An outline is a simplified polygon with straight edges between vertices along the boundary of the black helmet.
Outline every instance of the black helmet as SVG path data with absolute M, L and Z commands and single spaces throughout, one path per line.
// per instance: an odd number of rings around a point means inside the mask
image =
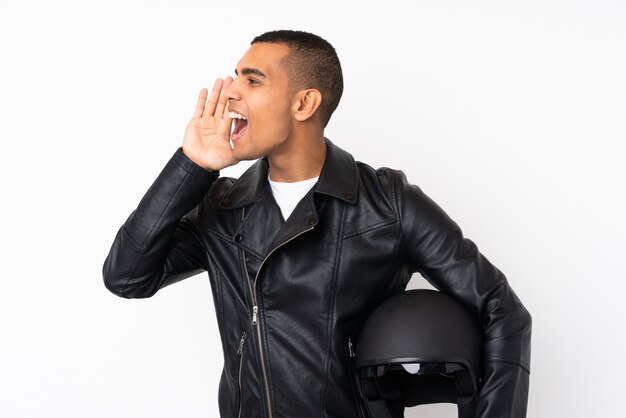
M 389 298 L 370 315 L 362 327 L 356 346 L 355 361 L 357 391 L 362 402 L 362 415 L 368 414 L 372 417 L 402 417 L 404 408 L 424 404 L 445 402 L 458 404 L 459 417 L 475 417 L 475 408 L 482 367 L 482 344 L 483 333 L 475 317 L 462 305 L 451 297 L 433 290 L 420 289 L 407 291 Z

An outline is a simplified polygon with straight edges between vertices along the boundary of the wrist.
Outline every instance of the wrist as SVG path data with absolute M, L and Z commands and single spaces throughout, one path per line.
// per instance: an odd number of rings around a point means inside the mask
M 182 156 L 186 159 L 192 164 L 206 171 L 213 173 L 219 173 L 219 169 L 215 169 L 206 166 L 199 161 L 197 161 L 193 158 L 186 154 L 184 148 L 180 146 L 179 150 L 180 149 Z

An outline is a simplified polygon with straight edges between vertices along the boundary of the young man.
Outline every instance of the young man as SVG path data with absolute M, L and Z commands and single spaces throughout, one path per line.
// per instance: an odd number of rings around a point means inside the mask
M 346 342 L 355 339 L 366 316 L 392 294 L 403 291 L 413 272 L 420 271 L 436 288 L 457 298 L 475 314 L 485 330 L 484 381 L 478 400 L 478 417 L 525 417 L 528 390 L 531 318 L 502 275 L 461 232 L 458 226 L 416 186 L 409 184 L 402 172 L 384 168 L 378 170 L 354 161 L 351 155 L 323 137 L 324 129 L 341 96 L 343 87 L 340 63 L 333 47 L 320 37 L 305 32 L 275 31 L 256 37 L 236 68 L 237 78 L 217 79 L 210 94 L 202 88 L 194 115 L 187 127 L 183 142 L 118 233 L 103 268 L 105 284 L 110 291 L 125 298 L 148 298 L 164 287 L 204 271 L 209 273 L 224 351 L 224 368 L 218 393 L 221 417 L 315 417 L 342 418 L 359 416 L 347 376 Z M 219 177 L 219 170 L 243 160 L 260 159 L 238 179 Z

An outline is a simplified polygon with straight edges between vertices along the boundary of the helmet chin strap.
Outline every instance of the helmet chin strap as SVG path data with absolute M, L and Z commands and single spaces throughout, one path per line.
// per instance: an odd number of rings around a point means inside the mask
M 457 400 L 458 412 L 458 418 L 475 418 L 477 413 L 476 409 L 477 407 L 476 403 L 476 399 L 472 396 L 468 396 L 466 397 L 462 397 Z
M 404 414 L 403 413 L 404 408 L 400 406 L 400 411 L 394 412 L 391 408 L 389 403 L 384 399 L 376 380 L 365 381 L 361 378 L 358 383 L 360 387 L 360 394 L 368 414 L 368 418 L 403 418 Z M 370 392 L 378 392 L 376 398 L 373 398 L 366 395 Z M 370 386 L 369 390 L 363 386 L 368 385 Z
M 402 418 L 402 416 L 394 415 L 389 408 L 386 402 L 382 398 L 377 400 L 370 400 L 366 402 L 366 406 L 371 417 L 372 418 Z

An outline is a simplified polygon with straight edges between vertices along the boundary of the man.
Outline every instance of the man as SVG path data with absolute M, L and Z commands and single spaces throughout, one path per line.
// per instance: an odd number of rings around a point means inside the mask
M 103 268 L 106 288 L 124 298 L 152 297 L 159 289 L 204 271 L 209 273 L 224 352 L 224 368 L 219 387 L 219 408 L 222 417 L 358 417 L 358 413 L 348 379 L 346 345 L 349 338 L 354 342 L 365 317 L 386 298 L 404 290 L 413 272 L 420 271 L 436 288 L 457 298 L 476 315 L 485 330 L 484 381 L 478 403 L 479 417 L 524 417 L 526 412 L 530 350 L 531 318 L 509 286 L 504 275 L 485 259 L 446 214 L 397 170 L 372 168 L 355 160 L 324 137 L 324 129 L 340 99 L 343 87 L 341 67 L 333 46 L 319 37 L 305 32 L 275 31 L 256 37 L 236 68 L 237 78 L 217 79 L 210 94 L 202 88 L 194 115 L 187 127 L 183 142 L 118 233 Z M 237 180 L 219 177 L 219 170 L 243 160 L 260 159 Z

